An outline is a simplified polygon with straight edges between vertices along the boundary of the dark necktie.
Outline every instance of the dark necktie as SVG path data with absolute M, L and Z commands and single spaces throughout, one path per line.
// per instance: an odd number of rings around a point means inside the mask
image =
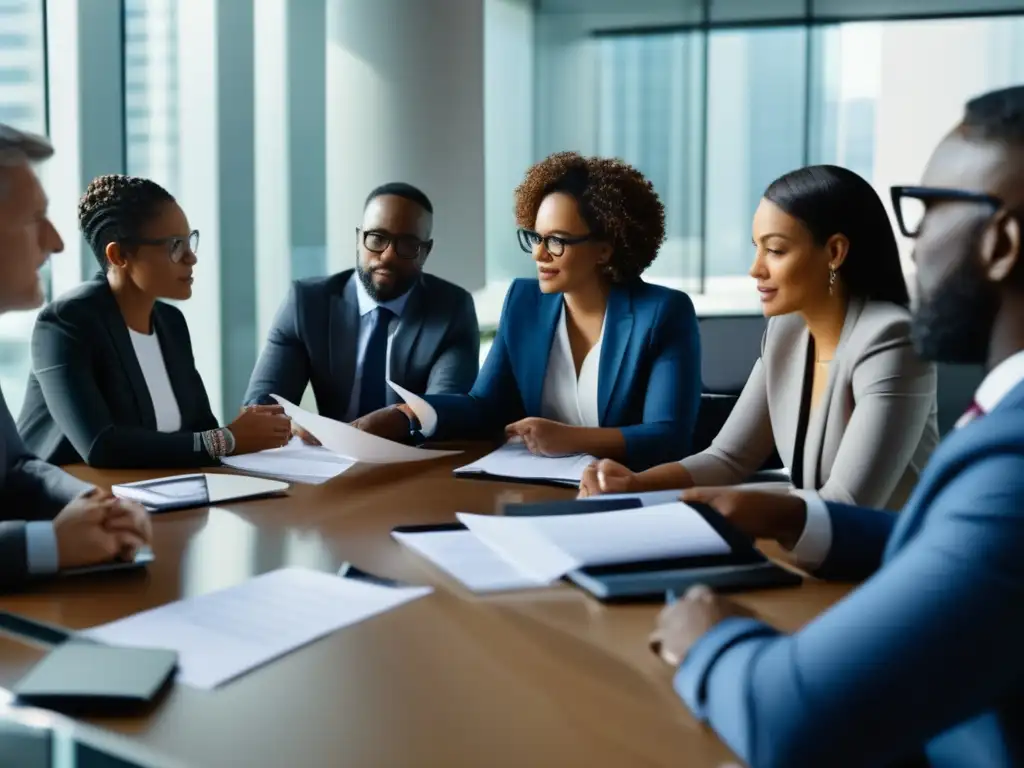
M 378 307 L 373 311 L 370 333 L 364 356 L 361 374 L 359 407 L 358 416 L 363 416 L 386 405 L 386 374 L 388 329 L 390 321 L 394 316 L 390 310 L 383 307 Z

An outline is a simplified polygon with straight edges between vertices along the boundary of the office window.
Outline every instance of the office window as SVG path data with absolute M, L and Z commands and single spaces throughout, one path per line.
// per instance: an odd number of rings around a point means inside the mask
M 180 186 L 179 96 L 178 0 L 125 0 L 125 88 L 127 173 L 149 178 L 165 187 L 173 194 L 178 194 Z
M 43 0 L 17 4 L 7 4 L 3 20 L 3 34 L 0 38 L 0 121 L 21 129 L 46 133 L 45 60 Z M 17 312 L 0 315 L 0 384 L 9 408 L 16 416 L 21 407 L 31 363 L 29 341 L 36 312 Z M 44 270 L 42 278 L 48 293 L 49 281 L 48 270 Z
M 918 183 L 931 151 L 961 116 L 965 101 L 985 91 L 1024 82 L 1024 17 L 887 22 L 857 22 L 825 27 L 815 31 L 814 49 L 816 63 L 812 75 L 810 149 L 810 161 L 835 163 L 854 169 L 872 183 L 888 207 L 890 185 Z M 906 257 L 912 244 L 900 239 Z
M 646 274 L 649 279 L 694 287 L 699 279 L 701 263 L 703 128 L 702 112 L 703 88 L 703 36 L 697 33 L 612 37 L 599 40 L 600 82 L 598 131 L 598 153 L 602 156 L 623 158 L 647 176 L 661 197 L 666 210 L 666 241 L 653 265 Z
M 807 28 L 800 27 L 714 31 L 709 35 L 708 78 L 706 215 L 705 220 L 705 268 L 708 279 L 705 289 L 709 293 L 736 294 L 737 301 L 746 304 L 755 295 L 748 274 L 752 261 L 751 220 L 765 187 L 780 175 L 804 164 L 804 143 Z

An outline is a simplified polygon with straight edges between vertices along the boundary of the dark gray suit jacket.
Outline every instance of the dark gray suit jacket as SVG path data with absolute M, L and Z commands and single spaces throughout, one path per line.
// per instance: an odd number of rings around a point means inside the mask
M 251 377 L 245 400 L 246 404 L 271 402 L 269 395 L 276 394 L 297 404 L 311 381 L 319 413 L 339 421 L 346 417 L 354 378 L 360 320 L 354 269 L 331 276 L 297 281 L 277 315 L 264 350 Z M 412 290 L 391 344 L 390 375 L 395 383 L 417 394 L 467 393 L 472 386 L 479 370 L 479 329 L 472 297 L 466 290 L 426 273 Z M 392 404 L 402 401 L 390 388 L 387 401 Z
M 182 431 L 167 434 L 157 431 L 154 406 L 124 319 L 104 275 L 99 275 L 46 306 L 37 319 L 32 338 L 33 368 L 18 428 L 30 451 L 53 464 L 85 462 L 94 467 L 139 468 L 195 467 L 216 463 L 195 440 L 195 433 L 218 427 L 194 360 L 188 328 L 180 310 L 160 301 L 154 307 L 152 318 L 172 388 L 181 413 Z
M 25 526 L 26 520 L 50 520 L 77 495 L 90 487 L 67 474 L 57 467 L 45 463 L 29 453 L 22 441 L 0 391 L 0 589 L 9 588 L 25 581 L 28 571 Z

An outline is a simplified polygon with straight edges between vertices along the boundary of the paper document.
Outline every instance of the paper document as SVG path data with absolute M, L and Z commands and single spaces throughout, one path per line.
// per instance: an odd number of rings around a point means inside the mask
M 403 400 L 412 410 L 420 422 L 421 430 L 426 436 L 434 433 L 437 422 L 436 410 L 425 399 L 393 382 L 388 379 L 387 383 Z
M 357 462 L 342 457 L 323 447 L 306 445 L 299 437 L 294 437 L 286 446 L 254 453 L 223 457 L 222 464 L 236 470 L 259 476 L 310 484 L 321 484 L 340 475 Z
M 571 487 L 578 487 L 584 471 L 597 458 L 583 454 L 579 454 L 562 457 L 548 457 L 532 454 L 522 442 L 510 442 L 473 463 L 456 469 L 455 476 L 479 476 L 543 482 Z
M 504 559 L 468 530 L 457 530 L 416 533 L 393 532 L 392 536 L 398 541 L 423 556 L 473 592 L 488 592 L 521 589 L 543 586 L 550 582 L 521 572 L 515 565 Z
M 731 547 L 698 512 L 682 502 L 629 510 L 576 515 L 525 517 L 504 517 L 458 513 L 457 518 L 485 544 L 524 573 L 536 579 L 551 581 L 581 567 L 684 557 L 729 554 Z
M 462 453 L 457 451 L 423 449 L 398 443 L 363 432 L 351 426 L 305 410 L 276 395 L 271 396 L 283 407 L 287 416 L 320 441 L 321 445 L 338 455 L 356 462 L 384 464 L 427 460 Z
M 302 568 L 287 568 L 260 575 L 238 586 L 156 608 L 81 633 L 86 637 L 116 646 L 172 649 L 179 653 L 179 682 L 210 690 L 251 670 L 341 628 L 356 623 L 431 593 L 430 587 L 390 588 Z

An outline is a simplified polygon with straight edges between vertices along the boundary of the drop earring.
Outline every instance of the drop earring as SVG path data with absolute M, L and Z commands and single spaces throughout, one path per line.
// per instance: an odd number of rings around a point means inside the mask
M 834 295 L 834 286 L 836 279 L 836 272 L 833 266 L 829 266 L 829 277 L 828 286 L 829 296 Z

